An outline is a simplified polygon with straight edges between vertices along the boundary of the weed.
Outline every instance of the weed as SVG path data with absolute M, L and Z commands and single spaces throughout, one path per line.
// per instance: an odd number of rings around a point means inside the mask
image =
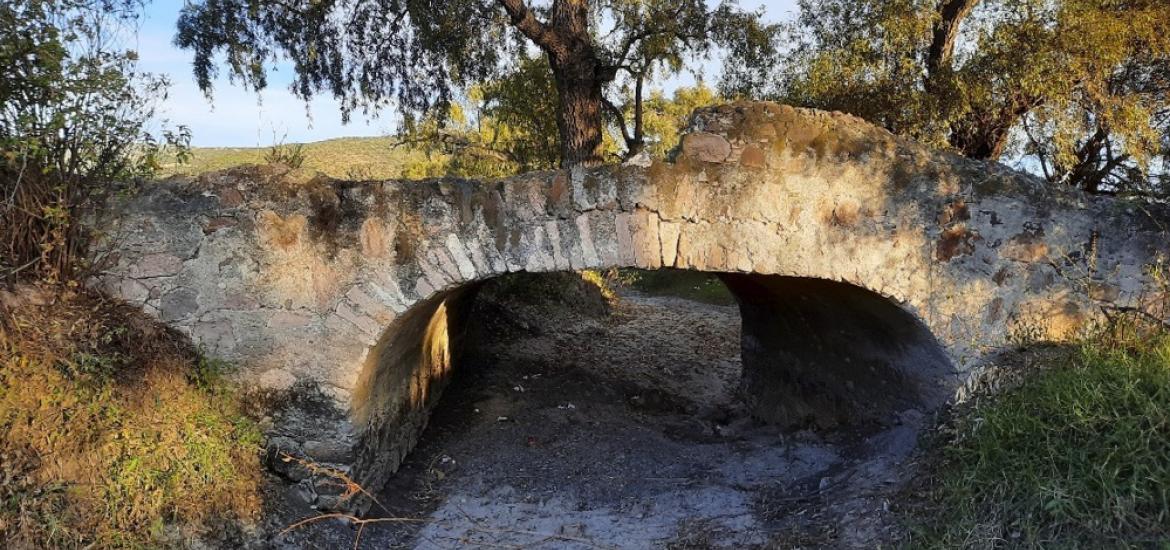
M 614 270 L 604 273 L 598 270 L 583 270 L 578 273 L 582 281 L 597 288 L 603 298 L 607 301 L 611 303 L 615 302 L 618 297 L 615 288 L 613 274 L 617 272 Z
M 200 353 L 190 374 L 190 380 L 199 388 L 206 391 L 211 391 L 222 389 L 225 385 L 225 376 L 234 370 L 234 366 L 230 363 Z
M 281 139 L 269 147 L 266 151 L 264 157 L 265 162 L 269 164 L 282 164 L 294 169 L 302 167 L 306 159 L 306 153 L 304 144 L 287 144 Z

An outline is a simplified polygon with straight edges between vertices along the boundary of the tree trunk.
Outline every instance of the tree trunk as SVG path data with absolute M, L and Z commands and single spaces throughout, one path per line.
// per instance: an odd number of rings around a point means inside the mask
M 1041 100 L 1019 94 L 1012 94 L 1000 105 L 992 109 L 975 109 L 965 115 L 951 126 L 950 144 L 966 157 L 981 160 L 997 160 L 1001 157 L 1008 142 L 1011 131 L 1024 115 L 1041 104 Z
M 562 167 L 599 165 L 603 162 L 602 151 L 603 105 L 602 86 L 616 78 L 616 67 L 603 66 L 597 56 L 594 41 L 589 28 L 589 0 L 555 0 L 550 8 L 548 22 L 541 22 L 523 0 L 497 0 L 509 16 L 513 26 L 540 47 L 547 54 L 558 93 L 557 122 L 561 148 L 561 163 Z
M 603 81 L 599 74 L 599 63 L 591 53 L 587 55 L 575 55 L 569 62 L 559 61 L 550 55 L 550 62 L 558 94 L 557 113 L 557 123 L 560 139 L 562 167 L 599 165 L 603 162 L 602 139 L 602 87 Z
M 1010 126 L 998 123 L 988 124 L 981 124 L 966 121 L 955 125 L 952 131 L 951 143 L 964 157 L 981 160 L 998 160 L 1005 149 L 1009 135 Z

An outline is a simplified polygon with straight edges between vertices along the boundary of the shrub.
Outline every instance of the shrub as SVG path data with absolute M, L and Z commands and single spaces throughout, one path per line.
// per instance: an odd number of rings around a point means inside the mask
M 306 154 L 304 145 L 299 143 L 293 144 L 286 144 L 282 140 L 277 141 L 266 150 L 264 157 L 265 162 L 269 164 L 282 164 L 294 169 L 302 167 L 306 159 Z
M 0 106 L 0 235 L 0 279 L 32 274 L 51 279 L 75 278 L 86 267 L 79 262 L 88 241 L 77 220 L 113 189 L 111 184 L 150 174 L 158 165 L 159 155 L 166 149 L 176 149 L 181 159 L 190 137 L 183 127 L 155 138 L 143 130 L 154 114 L 154 102 L 165 95 L 166 79 L 136 71 L 136 52 L 116 49 L 116 37 L 139 16 L 139 0 L 17 0 L 0 4 Z

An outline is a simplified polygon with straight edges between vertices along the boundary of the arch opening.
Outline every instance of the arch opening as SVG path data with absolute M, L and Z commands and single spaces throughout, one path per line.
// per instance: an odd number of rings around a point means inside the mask
M 887 298 L 858 286 L 823 279 L 730 273 L 720 275 L 738 301 L 743 322 L 743 396 L 757 418 L 789 428 L 813 427 L 822 429 L 844 427 L 879 429 L 905 410 L 934 410 L 951 396 L 954 367 L 942 347 L 924 324 Z
M 947 400 L 950 362 L 940 344 L 914 316 L 884 296 L 850 284 L 816 279 L 753 274 L 656 271 L 648 273 L 661 288 L 627 282 L 619 302 L 636 308 L 610 307 L 596 290 L 571 272 L 513 274 L 471 284 L 443 293 L 403 314 L 374 350 L 354 413 L 367 429 L 355 469 L 365 487 L 380 487 L 391 478 L 384 500 L 412 491 L 411 482 L 464 460 L 444 453 L 458 438 L 468 438 L 464 452 L 485 452 L 503 469 L 527 469 L 521 454 L 533 459 L 550 446 L 564 451 L 587 434 L 596 443 L 570 452 L 577 469 L 599 475 L 607 468 L 651 478 L 649 471 L 625 470 L 627 462 L 600 465 L 611 457 L 640 452 L 667 461 L 652 468 L 668 470 L 685 463 L 690 472 L 737 463 L 755 483 L 771 477 L 794 483 L 839 463 L 846 445 L 860 445 L 891 430 L 917 430 L 922 415 Z M 471 425 L 494 431 L 518 448 L 500 455 L 494 439 L 467 429 Z M 896 450 L 882 442 L 868 456 L 882 456 L 912 449 L 914 437 L 902 437 Z M 620 445 L 636 432 L 655 444 Z M 747 441 L 750 457 L 730 449 Z M 794 454 L 812 458 L 805 464 L 789 459 Z M 669 296 L 691 288 L 697 291 L 688 297 Z M 417 456 L 406 457 L 423 436 Z M 390 476 L 405 460 L 404 474 Z M 425 429 L 447 434 L 423 437 Z M 649 313 L 649 319 L 620 319 Z M 711 453 L 722 444 L 728 454 Z M 716 303 L 699 303 L 714 294 Z M 452 389 L 439 399 L 454 378 Z

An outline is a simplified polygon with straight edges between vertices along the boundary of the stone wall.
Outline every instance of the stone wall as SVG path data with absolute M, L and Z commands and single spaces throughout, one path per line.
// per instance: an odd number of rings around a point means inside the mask
M 703 110 L 672 161 L 546 172 L 487 182 L 457 180 L 340 182 L 268 166 L 158 182 L 114 206 L 102 222 L 110 266 L 95 283 L 186 332 L 210 353 L 238 363 L 245 382 L 277 392 L 298 388 L 319 392 L 320 398 L 272 428 L 274 441 L 315 458 L 355 469 L 358 479 L 376 486 L 409 450 L 450 370 L 457 304 L 478 281 L 515 271 L 537 272 L 620 266 L 654 269 L 661 266 L 755 276 L 778 276 L 840 282 L 894 304 L 938 343 L 946 359 L 922 361 L 941 387 L 950 388 L 1016 333 L 1061 339 L 1099 316 L 1103 307 L 1142 308 L 1162 297 L 1145 268 L 1169 253 L 1170 208 L 1163 205 L 1090 196 L 1056 188 L 1007 168 L 929 150 L 851 117 L 767 103 L 744 103 Z M 777 302 L 758 305 L 753 315 L 764 317 L 803 311 Z M 784 341 L 763 329 L 756 332 L 775 351 Z M 840 304 L 859 303 L 846 291 L 833 293 Z M 793 291 L 773 287 L 766 295 L 779 300 Z M 874 318 L 897 323 L 898 315 L 882 313 Z M 841 316 L 870 306 L 841 307 Z

